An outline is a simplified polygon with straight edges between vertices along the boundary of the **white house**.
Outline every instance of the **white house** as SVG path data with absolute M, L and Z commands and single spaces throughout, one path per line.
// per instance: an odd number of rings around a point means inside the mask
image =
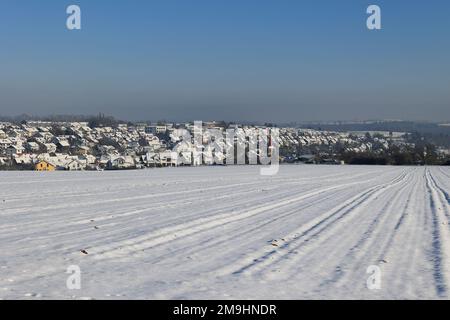
M 84 170 L 86 167 L 86 162 L 78 159 L 73 159 L 66 164 L 65 167 L 66 170 L 75 171 Z
M 120 156 L 113 159 L 109 160 L 107 164 L 107 168 L 111 170 L 118 169 L 130 169 L 135 167 L 135 164 L 133 158 L 129 156 Z
M 178 162 L 178 156 L 177 152 L 169 151 L 159 152 L 160 165 L 163 166 L 177 166 Z
M 36 152 L 40 150 L 40 148 L 38 144 L 39 143 L 33 142 L 27 142 L 25 146 L 28 151 L 32 152 Z

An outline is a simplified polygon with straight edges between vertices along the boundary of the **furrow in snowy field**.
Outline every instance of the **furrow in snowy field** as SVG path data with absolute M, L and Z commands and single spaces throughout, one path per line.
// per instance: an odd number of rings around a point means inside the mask
M 289 205 L 314 196 L 339 188 L 347 188 L 360 182 L 353 182 L 324 188 L 320 188 L 299 196 L 295 196 L 291 198 L 283 198 L 282 201 L 273 203 L 248 210 L 221 214 L 184 223 L 178 225 L 157 230 L 148 235 L 128 239 L 111 247 L 110 245 L 94 248 L 93 253 L 100 253 L 102 257 L 118 257 L 132 253 L 132 252 L 141 251 L 172 240 L 187 236 L 240 220 L 250 218 L 258 214 Z
M 322 232 L 328 228 L 332 227 L 338 222 L 350 213 L 357 213 L 361 205 L 365 206 L 384 189 L 393 187 L 404 179 L 405 175 L 401 175 L 390 182 L 381 184 L 364 191 L 352 198 L 322 214 L 290 233 L 285 235 L 278 239 L 273 240 L 277 242 L 272 242 L 272 247 L 269 246 L 260 253 L 256 253 L 249 256 L 235 266 L 227 266 L 222 272 L 226 273 L 234 269 L 233 274 L 254 272 L 254 269 L 260 270 L 289 255 L 298 255 L 297 250 L 303 245 L 314 237 L 318 236 Z
M 82 297 L 103 298 L 232 298 L 276 299 L 281 298 L 449 298 L 450 188 L 448 168 L 354 166 L 282 166 L 278 175 L 271 177 L 259 176 L 258 166 L 182 168 L 120 172 L 55 173 L 51 174 L 0 172 L 0 298 L 53 298 L 74 299 Z M 66 288 L 67 268 L 71 265 L 79 265 L 82 271 L 82 289 L 73 291 Z M 380 266 L 382 281 L 380 290 L 368 290 L 366 268 L 372 265 Z
M 447 296 L 447 293 L 450 288 L 450 256 L 450 233 L 448 216 L 450 216 L 450 209 L 444 193 L 437 186 L 430 170 L 427 170 L 426 174 L 427 180 L 427 187 L 429 195 L 433 225 L 433 243 L 432 256 L 434 264 L 434 277 L 437 294 L 440 296 Z

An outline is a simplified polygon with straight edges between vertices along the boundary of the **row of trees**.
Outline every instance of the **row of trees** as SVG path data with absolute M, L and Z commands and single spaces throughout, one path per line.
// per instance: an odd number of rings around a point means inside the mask
M 357 153 L 349 152 L 341 154 L 341 160 L 343 160 L 349 164 L 366 164 L 389 165 L 450 165 L 450 157 L 443 156 L 438 153 L 435 146 L 431 144 L 426 144 L 425 146 L 405 147 L 400 148 L 397 146 L 392 146 L 387 150 L 379 152 L 373 152 Z
M 398 144 L 391 138 L 386 138 L 378 134 L 370 135 L 368 132 L 364 137 L 350 136 L 351 140 L 359 142 L 355 143 L 344 143 L 338 142 L 332 145 L 289 146 L 284 146 L 280 149 L 280 153 L 289 162 L 301 161 L 301 155 L 313 155 L 316 157 L 309 162 L 321 163 L 323 159 L 342 161 L 348 164 L 383 165 L 450 165 L 450 156 L 439 153 L 435 143 L 431 142 L 426 136 L 416 133 L 409 134 L 404 137 L 404 143 Z M 371 145 L 370 151 L 349 151 L 359 144 Z

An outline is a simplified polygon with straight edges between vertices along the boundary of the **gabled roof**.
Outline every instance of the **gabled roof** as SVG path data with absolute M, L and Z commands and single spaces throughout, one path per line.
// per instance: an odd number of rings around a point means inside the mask
M 38 165 L 40 163 L 46 163 L 56 168 L 57 166 L 57 165 L 50 161 L 46 160 L 40 160 L 34 165 Z

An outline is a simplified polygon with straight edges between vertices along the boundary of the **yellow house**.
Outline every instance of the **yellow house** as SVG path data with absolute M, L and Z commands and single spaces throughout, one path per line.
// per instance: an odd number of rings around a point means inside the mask
M 38 171 L 55 171 L 56 169 L 57 168 L 53 165 L 45 161 L 39 161 L 35 166 L 35 170 Z

